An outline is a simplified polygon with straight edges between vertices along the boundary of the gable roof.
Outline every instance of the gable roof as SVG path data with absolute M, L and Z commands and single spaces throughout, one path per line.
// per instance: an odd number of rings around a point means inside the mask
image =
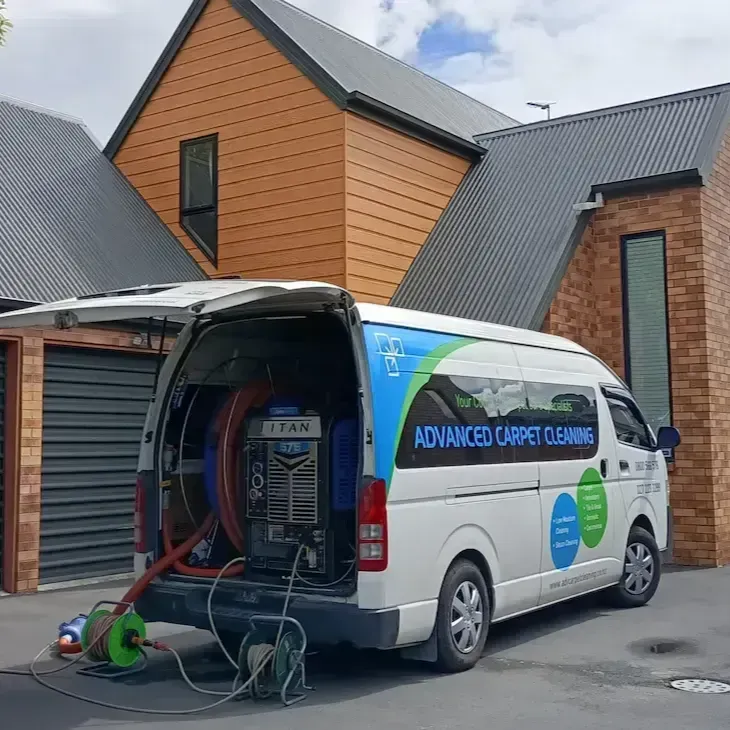
M 478 134 L 515 126 L 520 123 L 424 73 L 280 0 L 229 0 L 233 6 L 338 106 L 375 119 L 392 127 L 473 158 L 481 157 L 483 150 L 473 139 Z M 208 0 L 194 0 L 127 112 L 107 144 L 105 154 L 114 156 L 191 30 L 206 7 Z
M 0 211 L 0 297 L 31 302 L 44 302 L 145 283 L 166 283 L 184 279 L 201 280 L 207 277 L 168 229 L 101 151 L 98 144 L 80 121 L 0 96 Z
M 534 329 L 540 328 L 592 213 L 575 213 L 573 205 L 591 200 L 598 192 L 627 194 L 648 186 L 706 182 L 730 118 L 730 84 L 541 122 L 479 138 L 488 153 L 466 176 L 393 296 L 392 305 Z

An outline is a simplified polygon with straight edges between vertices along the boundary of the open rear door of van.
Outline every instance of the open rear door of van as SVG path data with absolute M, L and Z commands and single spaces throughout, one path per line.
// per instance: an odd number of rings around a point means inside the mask
M 305 281 L 223 280 L 204 281 L 162 285 L 153 285 L 107 292 L 35 306 L 0 315 L 0 328 L 43 326 L 59 329 L 68 329 L 80 325 L 105 322 L 166 317 L 181 323 L 196 317 L 203 317 L 257 305 L 277 307 L 294 306 L 340 305 L 350 309 L 355 301 L 345 289 L 325 283 Z

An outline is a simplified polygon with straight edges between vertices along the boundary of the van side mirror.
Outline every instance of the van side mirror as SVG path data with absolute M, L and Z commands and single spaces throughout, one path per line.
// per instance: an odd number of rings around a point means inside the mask
M 657 441 L 657 450 L 669 450 L 677 448 L 681 442 L 681 438 L 679 430 L 672 426 L 664 426 L 659 428 L 656 439 Z

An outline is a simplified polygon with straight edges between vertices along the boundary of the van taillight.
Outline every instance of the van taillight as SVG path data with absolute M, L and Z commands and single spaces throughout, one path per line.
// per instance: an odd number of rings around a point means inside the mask
M 134 532 L 135 550 L 138 554 L 146 552 L 145 537 L 145 526 L 146 522 L 145 515 L 145 497 L 144 484 L 142 476 L 138 474 L 136 482 L 135 500 L 134 523 Z
M 378 479 L 373 481 L 362 490 L 358 514 L 358 554 L 359 570 L 369 572 L 378 572 L 387 569 L 388 558 L 387 490 L 385 480 Z

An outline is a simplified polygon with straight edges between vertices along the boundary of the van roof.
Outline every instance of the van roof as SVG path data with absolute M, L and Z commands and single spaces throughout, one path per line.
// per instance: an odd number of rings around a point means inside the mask
M 359 303 L 357 309 L 363 322 L 377 324 L 440 332 L 478 339 L 490 340 L 577 353 L 592 356 L 590 352 L 581 346 L 565 338 L 530 330 L 511 327 L 474 320 L 394 307 L 387 305 Z

